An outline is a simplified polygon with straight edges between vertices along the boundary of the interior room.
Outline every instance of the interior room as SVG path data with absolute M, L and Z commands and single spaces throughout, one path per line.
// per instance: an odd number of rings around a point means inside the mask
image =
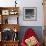
M 46 46 L 46 1 L 44 0 L 34 0 L 36 1 L 32 0 L 0 0 L 0 46 Z

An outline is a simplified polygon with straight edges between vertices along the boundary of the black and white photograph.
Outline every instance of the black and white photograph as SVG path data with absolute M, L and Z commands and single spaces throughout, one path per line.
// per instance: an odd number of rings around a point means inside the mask
M 37 16 L 37 8 L 35 7 L 25 7 L 23 8 L 24 12 L 23 10 L 24 18 L 24 20 L 29 20 L 33 21 L 36 20 Z

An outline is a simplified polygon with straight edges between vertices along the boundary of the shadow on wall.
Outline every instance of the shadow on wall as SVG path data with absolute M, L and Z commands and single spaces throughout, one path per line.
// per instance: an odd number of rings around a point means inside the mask
M 43 35 L 42 31 L 43 33 L 42 26 L 21 26 L 20 28 L 19 35 L 20 43 L 22 39 L 25 32 L 28 28 L 32 28 L 37 34 L 37 36 L 40 42 L 42 43 L 43 41 Z

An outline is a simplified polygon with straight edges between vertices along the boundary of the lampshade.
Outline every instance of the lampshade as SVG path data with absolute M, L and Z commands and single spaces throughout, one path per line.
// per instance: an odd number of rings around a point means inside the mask
M 14 32 L 17 32 L 17 29 L 15 27 Z

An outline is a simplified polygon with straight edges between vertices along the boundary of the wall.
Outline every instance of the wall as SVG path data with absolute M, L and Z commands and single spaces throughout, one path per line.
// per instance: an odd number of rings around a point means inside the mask
M 21 26 L 43 26 L 43 11 L 42 0 L 34 0 L 36 1 L 32 0 L 26 0 L 22 2 L 20 6 L 21 6 L 21 14 L 19 19 L 21 20 L 20 23 Z M 23 7 L 36 7 L 37 9 L 37 21 L 24 21 L 23 18 Z
M 43 26 L 44 22 L 43 24 L 43 16 L 44 18 L 43 13 L 43 9 L 42 2 L 44 1 L 40 0 L 34 0 L 36 1 L 32 0 L 20 0 L 22 1 L 18 0 L 17 1 L 18 4 L 16 5 L 20 7 L 20 13 L 19 22 L 20 26 Z M 36 7 L 37 9 L 37 21 L 24 21 L 23 18 L 23 7 Z M 10 1 L 6 0 L 0 0 L 0 6 L 2 7 L 6 6 L 5 7 L 15 6 L 15 5 L 14 1 L 16 0 L 9 0 Z

